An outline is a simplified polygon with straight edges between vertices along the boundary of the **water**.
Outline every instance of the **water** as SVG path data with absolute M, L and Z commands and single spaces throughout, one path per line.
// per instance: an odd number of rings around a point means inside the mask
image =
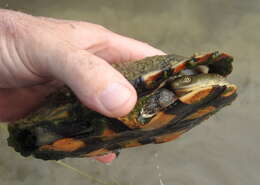
M 162 1 L 156 0 L 131 0 L 127 1 L 117 0 L 98 0 L 94 1 L 88 0 L 43 0 L 0 0 L 0 6 L 5 8 L 8 3 L 8 8 L 27 12 L 36 15 L 68 19 L 73 19 L 93 22 L 104 26 L 118 33 L 146 42 L 163 50 L 168 53 L 172 52 L 183 55 L 191 55 L 192 53 L 216 50 L 228 52 L 235 57 L 234 70 L 229 80 L 239 86 L 239 97 L 235 103 L 176 141 L 160 145 L 151 145 L 143 147 L 124 150 L 117 160 L 108 166 L 92 162 L 86 159 L 68 159 L 66 162 L 104 181 L 111 182 L 112 177 L 122 185 L 132 185 L 143 184 L 156 185 L 160 184 L 197 185 L 205 184 L 220 185 L 256 185 L 260 184 L 260 150 L 258 146 L 260 138 L 259 132 L 260 128 L 259 120 L 260 90 L 259 64 L 260 52 L 260 0 L 247 1 L 241 0 L 202 0 L 198 1 L 180 0 L 166 0 Z M 0 172 L 1 185 L 21 185 L 34 184 L 43 185 L 48 184 L 69 185 L 96 184 L 73 172 L 55 164 L 41 161 L 30 158 L 26 159 L 19 156 L 6 146 L 6 141 L 1 139 Z M 158 160 L 154 161 L 154 154 L 159 152 Z M 158 171 L 156 165 L 160 166 Z M 6 135 L 1 135 L 2 139 Z

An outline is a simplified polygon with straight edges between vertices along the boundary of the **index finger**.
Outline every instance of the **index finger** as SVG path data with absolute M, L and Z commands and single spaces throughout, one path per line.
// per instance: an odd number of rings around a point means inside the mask
M 159 55 L 163 55 L 166 54 L 162 51 L 151 46 L 150 45 L 140 41 L 138 41 L 134 39 L 122 36 L 118 34 L 111 32 L 108 36 L 108 42 L 107 47 L 99 51 L 96 51 L 94 54 L 102 58 L 110 63 L 117 63 L 121 62 L 138 60 L 149 56 Z

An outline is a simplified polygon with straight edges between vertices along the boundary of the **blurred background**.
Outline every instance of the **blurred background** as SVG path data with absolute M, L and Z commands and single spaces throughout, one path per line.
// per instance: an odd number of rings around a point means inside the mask
M 260 65 L 259 59 L 260 55 L 260 1 L 256 0 L 169 0 L 92 0 L 0 0 L 0 7 L 25 12 L 33 15 L 76 20 L 87 21 L 102 25 L 113 31 L 148 43 L 166 52 L 189 56 L 196 52 L 205 52 L 218 50 L 229 53 L 235 57 L 234 71 L 228 79 L 239 86 L 239 97 L 231 106 L 226 108 L 202 124 L 175 141 L 159 145 L 147 145 L 142 147 L 123 150 L 119 158 L 109 165 L 104 165 L 88 159 L 68 159 L 61 161 L 76 168 L 81 172 L 76 172 L 55 162 L 45 162 L 31 158 L 22 158 L 9 147 L 6 142 L 7 132 L 2 124 L 0 130 L 0 185 L 44 185 L 48 184 L 63 185 L 103 184 L 118 185 L 138 185 L 142 184 L 155 185 L 244 185 L 260 185 L 260 149 L 259 145 L 260 137 L 260 107 L 260 77 L 259 73 Z

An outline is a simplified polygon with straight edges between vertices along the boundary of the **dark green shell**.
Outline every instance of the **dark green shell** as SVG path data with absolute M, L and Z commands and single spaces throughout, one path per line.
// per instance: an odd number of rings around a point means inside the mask
M 227 76 L 232 70 L 232 64 L 233 58 L 228 55 L 223 53 L 214 52 L 208 54 L 187 58 L 175 55 L 169 55 L 149 57 L 143 60 L 138 61 L 121 65 L 114 65 L 133 85 L 136 89 L 139 97 L 136 106 L 128 115 L 118 118 L 109 118 L 88 109 L 80 103 L 73 93 L 66 87 L 53 94 L 48 97 L 46 102 L 40 108 L 23 119 L 17 121 L 9 125 L 9 131 L 10 135 L 8 139 L 8 144 L 24 156 L 32 155 L 45 160 L 56 160 L 68 157 L 87 157 L 101 155 L 111 151 L 115 151 L 124 148 L 138 146 L 151 143 L 163 143 L 174 139 L 209 117 L 223 107 L 230 104 L 236 98 L 236 87 L 232 84 L 229 85 L 217 84 L 196 90 L 180 97 L 164 109 L 158 111 L 155 115 L 144 122 L 139 120 L 140 111 L 153 93 L 162 87 L 166 87 L 169 79 L 171 80 L 180 76 L 182 71 L 186 69 L 193 69 L 200 65 L 205 65 L 209 67 L 209 73 L 218 74 L 222 76 Z

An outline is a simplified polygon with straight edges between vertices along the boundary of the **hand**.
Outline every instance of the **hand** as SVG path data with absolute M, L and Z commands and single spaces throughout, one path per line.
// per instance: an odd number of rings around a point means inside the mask
M 163 52 L 144 43 L 119 35 L 108 30 L 101 26 L 90 23 L 31 16 L 23 13 L 0 9 L 0 120 L 5 121 L 10 121 L 18 119 L 24 116 L 37 107 L 46 96 L 64 84 L 68 85 L 82 102 L 84 104 L 91 109 L 110 117 L 116 117 L 126 115 L 134 106 L 137 98 L 135 90 L 127 80 L 117 71 L 112 67 L 109 63 L 137 60 L 147 56 L 164 54 Z M 115 154 L 110 154 L 100 157 L 95 158 L 102 162 L 110 162 L 115 158 Z

